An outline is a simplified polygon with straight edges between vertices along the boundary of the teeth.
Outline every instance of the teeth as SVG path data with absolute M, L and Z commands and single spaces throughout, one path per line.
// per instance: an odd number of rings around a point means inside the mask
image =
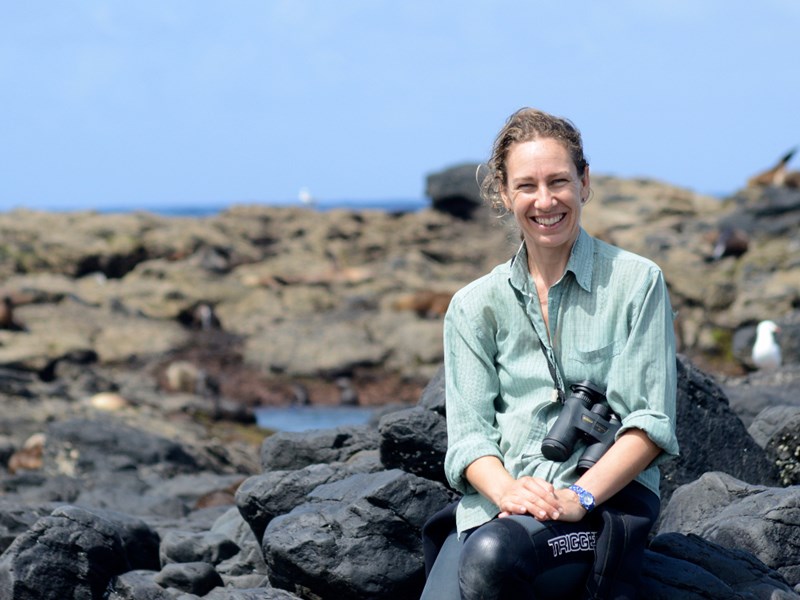
M 533 218 L 537 223 L 546 226 L 550 226 L 558 222 L 563 219 L 563 214 L 551 217 L 539 217 Z

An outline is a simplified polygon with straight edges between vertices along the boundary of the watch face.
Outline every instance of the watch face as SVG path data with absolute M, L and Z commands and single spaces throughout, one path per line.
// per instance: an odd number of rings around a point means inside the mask
M 592 495 L 588 491 L 584 490 L 578 486 L 573 486 L 569 488 L 576 492 L 580 505 L 588 511 L 591 511 L 594 507 L 594 499 Z

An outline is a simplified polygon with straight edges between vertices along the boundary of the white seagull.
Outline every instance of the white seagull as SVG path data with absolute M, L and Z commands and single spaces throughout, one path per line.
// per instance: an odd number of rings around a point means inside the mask
M 771 320 L 760 321 L 757 327 L 756 339 L 752 349 L 751 357 L 753 362 L 758 369 L 767 371 L 776 369 L 781 366 L 782 359 L 780 347 L 775 339 L 774 334 L 780 332 L 779 327 Z

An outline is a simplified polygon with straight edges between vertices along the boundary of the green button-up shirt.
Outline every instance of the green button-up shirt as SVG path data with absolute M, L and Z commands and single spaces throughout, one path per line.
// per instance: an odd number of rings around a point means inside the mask
M 554 382 L 539 340 L 543 342 L 562 389 L 569 393 L 569 385 L 587 379 L 605 391 L 609 406 L 623 420 L 617 436 L 633 427 L 644 431 L 664 451 L 636 480 L 658 495 L 660 474 L 656 463 L 679 453 L 675 433 L 676 363 L 672 308 L 661 270 L 652 261 L 597 240 L 581 230 L 572 250 L 564 275 L 548 292 L 550 333 L 548 337 L 534 281 L 528 270 L 526 248 L 522 245 L 514 258 L 455 293 L 446 315 L 444 331 L 448 444 L 444 470 L 451 485 L 464 494 L 457 511 L 458 532 L 483 524 L 497 515 L 500 509 L 471 486 L 464 476 L 465 468 L 481 456 L 498 456 L 513 477 L 530 476 L 545 478 L 557 487 L 567 487 L 580 477 L 575 467 L 586 444 L 578 440 L 573 453 L 564 463 L 547 460 L 541 453 L 541 442 L 555 421 L 562 405 L 554 400 Z

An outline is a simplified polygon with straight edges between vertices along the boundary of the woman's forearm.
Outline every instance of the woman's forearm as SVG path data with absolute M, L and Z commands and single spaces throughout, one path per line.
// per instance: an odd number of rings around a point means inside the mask
M 661 452 L 661 448 L 651 441 L 645 432 L 639 429 L 631 429 L 622 434 L 597 463 L 580 477 L 577 484 L 592 493 L 597 504 L 604 502 L 613 496 L 639 475 Z
M 466 478 L 473 487 L 480 493 L 498 506 L 505 489 L 513 482 L 513 478 L 508 472 L 501 461 L 495 456 L 484 456 L 475 460 L 466 468 L 465 473 Z

